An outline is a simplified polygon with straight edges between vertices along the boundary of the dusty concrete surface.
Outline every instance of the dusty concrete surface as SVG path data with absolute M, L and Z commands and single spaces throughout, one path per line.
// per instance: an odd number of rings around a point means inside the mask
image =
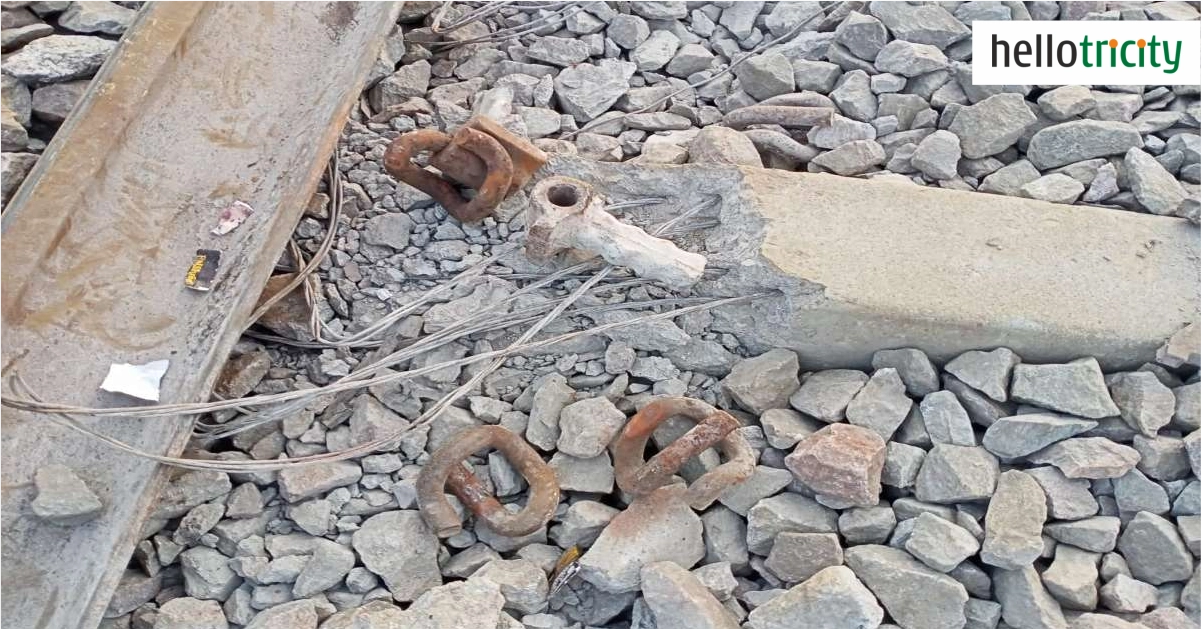
M 1156 347 L 1191 320 L 1197 319 L 1201 297 L 1201 234 L 1183 219 L 921 187 L 900 182 L 858 180 L 821 174 L 792 173 L 748 167 L 588 164 L 565 158 L 555 160 L 548 170 L 590 181 L 617 199 L 660 195 L 674 200 L 643 219 L 662 220 L 679 208 L 708 203 L 701 215 L 719 219 L 720 227 L 706 231 L 701 246 L 712 265 L 729 269 L 725 277 L 699 285 L 702 293 L 743 294 L 773 287 L 786 295 L 716 312 L 718 325 L 758 351 L 777 346 L 797 350 L 805 367 L 868 366 L 873 351 L 891 347 L 919 347 L 941 362 L 971 348 L 1007 346 L 1031 362 L 1055 362 L 1092 354 L 1108 369 L 1134 366 L 1154 358 Z

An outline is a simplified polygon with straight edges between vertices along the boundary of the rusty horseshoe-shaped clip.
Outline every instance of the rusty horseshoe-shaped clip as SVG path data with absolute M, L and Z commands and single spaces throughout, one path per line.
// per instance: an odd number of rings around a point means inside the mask
M 744 480 L 753 473 L 756 456 L 745 437 L 735 430 L 741 425 L 733 416 L 702 401 L 683 397 L 663 397 L 650 402 L 631 418 L 613 448 L 616 482 L 621 489 L 636 496 L 644 495 L 670 482 L 671 478 L 686 461 L 715 445 L 727 460 L 699 477 L 688 487 L 687 500 L 694 509 L 706 509 L 725 488 Z M 668 445 L 645 463 L 643 459 L 646 444 L 656 427 L 674 415 L 686 417 L 698 423 L 684 435 Z
M 455 434 L 450 441 L 433 453 L 417 478 L 417 502 L 425 520 L 438 536 L 444 538 L 457 534 L 463 529 L 459 517 L 443 493 L 448 489 L 471 511 L 497 533 L 511 537 L 529 534 L 547 523 L 555 511 L 560 494 L 555 472 L 531 446 L 514 433 L 500 426 L 491 425 L 467 428 Z M 468 457 L 487 447 L 493 447 L 502 453 L 529 484 L 529 497 L 525 508 L 517 512 L 510 512 L 490 493 L 479 479 L 462 464 Z
M 472 222 L 484 218 L 511 193 L 525 184 L 536 170 L 546 163 L 547 155 L 524 139 L 509 132 L 496 122 L 484 116 L 475 116 L 451 136 L 436 130 L 424 129 L 404 134 L 392 141 L 385 152 L 384 167 L 391 175 L 431 196 L 453 216 L 463 222 Z M 430 152 L 429 164 L 444 174 L 445 179 L 413 162 L 412 157 L 423 152 Z M 469 201 L 463 198 L 451 181 L 476 189 L 477 194 Z

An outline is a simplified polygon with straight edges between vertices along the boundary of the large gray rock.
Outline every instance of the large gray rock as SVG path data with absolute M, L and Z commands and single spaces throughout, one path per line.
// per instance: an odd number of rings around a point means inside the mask
M 1156 585 L 1174 581 L 1184 581 L 1192 577 L 1194 566 L 1193 559 L 1175 527 L 1165 518 L 1146 512 L 1138 512 L 1126 526 L 1118 541 L 1117 548 L 1125 559 L 1132 575 L 1137 579 Z
M 613 17 L 608 26 L 606 33 L 611 40 L 619 46 L 627 50 L 633 50 L 650 36 L 650 29 L 645 19 L 636 15 L 619 14 Z
M 35 516 L 47 522 L 63 526 L 72 526 L 95 519 L 103 510 L 104 504 L 71 469 L 64 465 L 55 464 L 39 467 L 34 476 L 34 483 L 37 493 L 30 506 Z
M 104 0 L 70 2 L 70 7 L 58 17 L 58 25 L 74 32 L 85 33 L 100 33 L 112 35 L 121 35 L 132 22 L 136 15 L 136 11 Z
M 764 564 L 767 569 L 779 579 L 787 583 L 801 583 L 828 567 L 843 564 L 843 551 L 837 535 L 830 533 L 809 533 L 783 532 L 778 535 Z
M 904 549 L 928 566 L 940 572 L 948 572 L 973 555 L 980 549 L 980 543 L 971 532 L 941 517 L 927 513 L 921 513 L 915 518 L 912 530 L 904 543 Z
M 863 70 L 854 70 L 843 75 L 837 86 L 829 95 L 843 114 L 850 118 L 864 122 L 869 122 L 877 116 L 879 106 L 876 96 L 871 92 L 869 76 Z
M 983 446 L 1000 458 L 1017 458 L 1026 456 L 1055 443 L 1089 430 L 1097 426 L 1097 422 L 1053 413 L 1028 413 L 1001 418 L 988 427 L 982 440 Z
M 1133 469 L 1123 476 L 1112 479 L 1113 496 L 1119 511 L 1129 513 L 1144 511 L 1160 515 L 1167 514 L 1171 506 L 1168 496 L 1164 488 L 1137 469 Z
M 948 64 L 947 57 L 936 47 L 926 44 L 922 44 L 901 40 L 894 40 L 883 47 L 875 59 L 875 67 L 882 72 L 894 73 L 906 77 L 913 77 L 946 68 Z
M 872 365 L 873 369 L 894 368 L 904 384 L 908 394 L 918 398 L 923 397 L 940 389 L 938 371 L 924 351 L 914 348 L 902 348 L 876 351 L 872 357 Z
M 919 500 L 943 504 L 986 499 L 993 495 L 999 473 L 999 463 L 993 455 L 983 448 L 938 444 L 933 447 L 925 457 L 915 485 L 915 495 Z
M 411 63 L 406 63 L 390 75 L 384 78 L 371 89 L 368 96 L 371 105 L 376 111 L 381 111 L 415 97 L 424 97 L 429 87 L 431 76 L 431 64 L 425 60 L 418 60 Z
M 813 127 L 807 134 L 808 143 L 819 148 L 833 149 L 849 142 L 860 140 L 874 140 L 877 136 L 875 127 L 868 123 L 850 119 L 836 114 L 829 125 Z
M 575 457 L 588 458 L 599 456 L 622 429 L 627 417 L 606 398 L 601 396 L 572 403 L 562 409 L 559 420 L 560 433 L 557 444 L 559 450 Z
M 932 45 L 941 49 L 971 36 L 971 30 L 942 7 L 935 5 L 906 6 L 890 2 L 873 1 L 869 6 L 870 13 L 878 18 L 897 39 Z
M 241 584 L 241 579 L 228 565 L 230 559 L 215 549 L 202 546 L 197 546 L 183 552 L 179 558 L 184 580 L 184 588 L 188 596 L 199 599 L 223 601 Z
M 402 602 L 412 601 L 425 592 L 441 584 L 442 580 L 437 558 L 440 545 L 436 537 L 426 524 L 418 511 L 390 511 L 369 517 L 352 536 L 351 543 L 366 568 L 380 576 L 396 600 Z
M 183 516 L 196 506 L 228 494 L 232 488 L 229 475 L 223 472 L 203 470 L 186 471 L 174 478 L 160 494 L 152 517 L 156 519 L 169 519 Z
M 1068 629 L 1060 604 L 1047 591 L 1033 565 L 1016 570 L 994 570 L 993 581 L 995 597 L 1002 607 L 1002 617 L 1006 623 L 1015 629 Z
M 643 597 L 654 615 L 656 628 L 661 629 L 738 629 L 738 623 L 731 613 L 722 605 L 698 578 L 681 566 L 671 561 L 663 561 L 645 565 L 641 570 L 641 586 Z
M 769 52 L 752 58 L 736 66 L 734 72 L 741 84 L 744 91 L 757 100 L 764 100 L 775 96 L 792 92 L 794 87 L 793 69 L 788 59 L 781 54 Z
M 740 515 L 746 516 L 750 509 L 761 500 L 776 494 L 785 488 L 793 481 L 794 477 L 790 470 L 758 465 L 751 476 L 740 483 L 730 486 L 719 495 L 719 502 Z
M 564 67 L 588 60 L 590 50 L 588 44 L 581 39 L 548 36 L 538 38 L 526 49 L 525 54 L 531 59 L 557 66 Z
M 935 444 L 944 443 L 953 445 L 976 446 L 975 434 L 969 416 L 956 396 L 951 391 L 936 391 L 925 396 L 920 403 L 920 413 L 930 439 Z
M 1030 110 L 1021 94 L 1005 93 L 991 96 L 975 104 L 959 109 L 948 129 L 960 139 L 963 158 L 978 159 L 999 153 L 1015 143 L 1031 125 L 1037 123 L 1037 118 Z
M 22 126 L 29 126 L 31 119 L 32 96 L 29 87 L 23 82 L 6 74 L 0 74 L 0 100 L 4 108 L 12 111 L 18 124 Z
M 389 212 L 375 216 L 366 222 L 360 232 L 362 241 L 370 245 L 384 246 L 401 251 L 408 246 L 413 225 L 412 220 L 406 214 Z
M 555 93 L 563 110 L 574 117 L 578 123 L 586 123 L 605 112 L 629 90 L 629 80 L 637 70 L 637 66 L 633 63 L 607 59 L 602 59 L 593 64 L 580 64 L 564 69 L 554 79 Z
M 1012 570 L 1030 565 L 1043 553 L 1042 529 L 1047 516 L 1046 497 L 1041 487 L 1034 478 L 1018 470 L 1009 470 L 999 476 L 995 493 L 990 500 L 984 526 L 985 536 L 980 555 L 983 562 L 1006 570 Z
M 1009 196 L 1018 196 L 1025 185 L 1038 179 L 1042 175 L 1027 159 L 1021 159 L 1005 166 L 985 177 L 978 189 L 980 192 L 984 192 Z M 1007 399 L 1009 371 L 1006 371 L 1005 394 Z
M 832 566 L 824 569 L 802 583 L 793 587 L 752 610 L 748 618 L 748 626 L 753 626 L 757 629 L 862 629 L 878 627 L 883 619 L 883 610 L 870 592 L 849 568 L 841 566 Z
M 958 175 L 957 169 L 961 154 L 961 147 L 959 137 L 948 131 L 938 130 L 922 140 L 910 158 L 910 163 L 929 178 L 933 180 L 943 180 L 952 179 Z
M 1053 540 L 1089 551 L 1099 553 L 1110 552 L 1115 548 L 1122 521 L 1118 517 L 1110 516 L 1096 516 L 1070 522 L 1056 522 L 1048 523 L 1045 527 L 1045 531 Z
M 24 153 L 2 152 L 0 156 L 0 203 L 6 203 L 23 181 L 38 159 L 38 154 Z
M 889 440 L 908 414 L 913 403 L 906 395 L 906 388 L 896 369 L 892 368 L 883 368 L 877 370 L 847 406 L 845 413 L 849 423 L 875 431 L 885 441 Z
M 472 575 L 471 579 L 487 579 L 497 584 L 505 601 L 504 607 L 521 614 L 538 613 L 546 609 L 549 589 L 546 573 L 537 564 L 527 559 L 518 558 L 507 560 L 495 560 L 482 567 Z
M 904 629 L 959 629 L 965 626 L 964 606 L 968 599 L 964 586 L 948 576 L 930 569 L 902 550 L 886 546 L 864 545 L 845 550 L 846 563 L 858 578 L 864 582 L 898 625 Z
M 91 78 L 116 46 L 116 42 L 98 37 L 79 35 L 52 35 L 31 42 L 5 59 L 4 73 L 27 83 L 53 83 L 85 78 Z
M 1142 148 L 1143 141 L 1137 129 L 1128 123 L 1116 121 L 1078 120 L 1045 127 L 1033 135 L 1027 148 L 1027 158 L 1039 169 L 1044 170 L 1093 158 L 1124 154 L 1132 148 Z
M 1020 364 L 1014 367 L 1011 394 L 1013 400 L 1092 419 L 1096 419 L 1118 415 L 1120 411 L 1111 398 L 1098 363 L 1094 358 L 1082 358 L 1068 363 L 1040 365 Z
M 730 564 L 732 569 L 742 571 L 749 567 L 749 553 L 746 540 L 746 523 L 739 514 L 721 505 L 713 506 L 701 516 L 704 532 L 706 554 L 703 561 L 706 565 L 723 562 Z
M 1058 469 L 1052 466 L 1044 466 L 1023 470 L 1040 484 L 1046 496 L 1047 508 L 1050 519 L 1063 520 L 1079 520 L 1096 514 L 1100 508 L 1090 489 L 1090 482 L 1086 479 L 1069 479 Z
M 1070 176 L 1060 173 L 1053 173 L 1039 178 L 1022 186 L 1021 195 L 1025 197 L 1054 203 L 1071 204 L 1075 202 L 1085 190 L 1084 185 Z
M 1087 478 L 1091 479 L 1116 478 L 1125 474 L 1138 463 L 1140 456 L 1136 450 L 1102 437 L 1075 437 L 1061 441 L 1030 455 L 1028 459 L 1031 463 L 1053 465 L 1059 469 L 1069 478 Z
M 685 489 L 682 485 L 669 485 L 637 500 L 615 517 L 593 545 L 580 559 L 580 577 L 604 591 L 615 593 L 636 591 L 640 585 L 640 572 L 642 567 L 660 561 L 673 561 L 685 568 L 694 566 L 705 554 L 701 520 L 688 505 L 684 497 Z
M 839 175 L 848 176 L 865 173 L 873 168 L 882 164 L 886 161 L 886 155 L 882 146 L 874 140 L 857 140 L 843 145 L 831 151 L 817 155 L 810 163 Z
M 1050 593 L 1065 607 L 1075 610 L 1091 610 L 1096 608 L 1098 597 L 1097 587 L 1099 554 L 1079 549 L 1064 543 L 1056 547 L 1054 560 L 1042 576 L 1043 583 Z
M 759 555 L 768 555 L 777 536 L 783 532 L 818 533 L 831 533 L 837 531 L 838 513 L 803 495 L 788 492 L 764 499 L 750 509 L 747 515 L 747 529 L 746 540 L 749 551 Z
M 857 12 L 850 12 L 838 25 L 834 32 L 836 42 L 847 48 L 852 54 L 861 59 L 869 61 L 875 60 L 889 39 L 888 31 L 880 20 L 872 16 Z
M 739 362 L 722 382 L 723 389 L 741 406 L 758 415 L 771 408 L 787 408 L 789 398 L 799 387 L 798 373 L 799 369 L 798 357 L 795 352 L 783 349 L 773 349 L 763 354 Z
M 743 134 L 727 127 L 710 126 L 702 129 L 689 145 L 689 163 L 715 163 L 762 167 L 763 162 L 753 143 Z
M 869 380 L 868 376 L 863 371 L 840 369 L 815 372 L 810 375 L 789 399 L 791 406 L 801 412 L 828 423 L 845 420 L 845 411 L 850 402 Z
M 31 108 L 34 115 L 39 119 L 55 123 L 64 121 L 82 97 L 90 85 L 90 81 L 73 81 L 40 87 L 33 92 Z
M 749 2 L 735 3 L 726 6 L 722 13 L 719 23 L 728 29 L 732 35 L 739 39 L 747 39 L 751 34 L 755 23 L 765 3 L 760 0 L 754 0 Z
M 1044 114 L 1053 121 L 1066 121 L 1093 108 L 1095 101 L 1092 91 L 1087 87 L 1079 85 L 1069 85 L 1056 88 L 1046 92 L 1039 97 L 1037 102 Z
M 295 580 L 292 594 L 298 598 L 310 597 L 337 586 L 355 566 L 356 558 L 354 551 L 344 545 L 324 539 L 315 539 L 313 552 Z
M 369 629 L 391 629 L 395 628 L 414 629 L 458 629 L 467 628 L 490 629 L 500 626 L 504 601 L 498 585 L 487 579 L 471 579 L 449 583 L 431 589 L 420 596 L 403 614 L 398 620 L 390 614 L 381 617 L 381 624 L 366 624 Z M 359 629 L 364 626 L 361 619 L 333 629 Z
M 154 620 L 153 629 L 229 629 L 229 624 L 220 604 L 216 601 L 199 599 L 190 597 L 178 597 L 165 602 L 159 607 L 157 615 Z
M 266 609 L 258 613 L 244 629 L 312 629 L 316 627 L 318 620 L 318 616 L 312 600 L 306 599 L 301 599 Z
M 680 46 L 680 39 L 669 30 L 654 30 L 647 39 L 635 47 L 628 57 L 637 66 L 638 71 L 656 71 L 667 65 L 672 59 Z
M 1118 574 L 1101 588 L 1099 593 L 1101 602 L 1104 607 L 1119 613 L 1142 613 L 1157 602 L 1158 592 L 1154 586 L 1131 578 L 1124 574 Z
M 362 471 L 358 463 L 351 461 L 337 461 L 323 464 L 289 468 L 280 471 L 278 476 L 279 495 L 289 502 L 294 502 L 323 494 L 333 489 L 355 483 L 362 477 Z
M 540 381 L 536 381 L 533 386 L 537 387 L 532 400 L 526 432 L 526 439 L 534 446 L 546 452 L 554 449 L 561 434 L 559 423 L 563 409 L 575 399 L 575 392 L 567 383 L 566 378 L 559 374 L 553 373 Z
M 1125 155 L 1124 161 L 1129 182 L 1136 199 L 1151 213 L 1159 215 L 1173 215 L 1187 196 L 1185 189 L 1176 178 L 1155 158 L 1139 148 L 1130 148 Z

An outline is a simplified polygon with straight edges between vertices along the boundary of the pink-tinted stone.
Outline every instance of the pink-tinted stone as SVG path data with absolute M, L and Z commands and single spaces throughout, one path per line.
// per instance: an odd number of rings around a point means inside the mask
M 859 506 L 877 505 L 881 488 L 881 475 L 886 453 L 886 444 L 875 431 L 848 424 L 831 424 L 801 441 L 785 460 L 786 465 L 796 478 L 817 493 Z

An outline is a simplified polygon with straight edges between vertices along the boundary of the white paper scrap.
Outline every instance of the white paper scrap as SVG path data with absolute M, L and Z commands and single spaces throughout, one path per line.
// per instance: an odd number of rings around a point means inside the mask
M 247 218 L 254 212 L 253 208 L 247 204 L 241 201 L 235 201 L 234 203 L 223 209 L 220 215 L 217 227 L 210 231 L 215 235 L 224 235 L 236 229 Z
M 120 393 L 148 401 L 159 401 L 160 382 L 169 365 L 169 360 L 156 360 L 143 365 L 134 365 L 126 363 L 113 363 L 100 388 L 105 391 Z

